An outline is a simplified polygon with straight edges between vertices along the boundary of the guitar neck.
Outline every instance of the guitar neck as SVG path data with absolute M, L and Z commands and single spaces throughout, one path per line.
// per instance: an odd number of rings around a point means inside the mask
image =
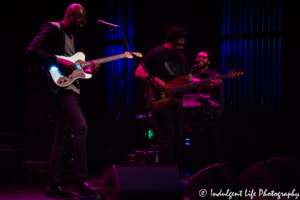
M 124 58 L 126 58 L 126 55 L 124 54 L 119 54 L 121 55 L 116 55 L 104 58 L 100 58 L 95 60 L 92 60 L 100 64 L 116 60 Z M 80 64 L 82 68 L 86 68 L 90 66 L 92 61 L 87 61 L 85 62 L 84 62 Z
M 173 94 L 175 94 L 186 91 L 191 89 L 200 88 L 198 87 L 209 85 L 213 79 L 218 79 L 222 80 L 227 79 L 229 78 L 229 74 L 225 75 L 219 76 L 215 78 L 211 78 L 195 82 L 185 84 L 172 87 L 171 89 L 170 87 L 170 92 Z

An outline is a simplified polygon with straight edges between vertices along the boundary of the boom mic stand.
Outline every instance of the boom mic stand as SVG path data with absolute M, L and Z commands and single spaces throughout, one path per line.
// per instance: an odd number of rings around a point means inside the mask
M 144 152 L 145 157 L 146 155 L 145 164 L 148 164 L 148 153 L 147 153 L 149 146 L 149 115 L 150 111 L 149 106 L 149 93 L 150 81 L 152 80 L 155 84 L 159 85 L 158 83 L 152 74 L 147 69 L 143 62 L 138 57 L 133 54 L 128 46 L 128 44 L 124 33 L 121 27 L 119 26 L 117 27 L 114 28 L 120 28 L 122 32 L 123 36 L 125 42 L 122 42 L 123 44 L 134 58 L 136 58 L 136 59 L 143 68 L 145 72 L 146 75 L 146 73 L 148 74 L 146 84 L 146 88 L 147 88 L 145 93 L 146 103 L 146 123 L 144 119 L 143 122 L 143 138 L 147 138 L 146 139 L 146 145 L 145 143 L 145 139 L 143 140 Z M 121 41 L 122 41 L 120 37 L 115 33 L 113 28 L 110 27 L 109 30 Z M 145 136 L 146 137 L 144 137 L 144 133 L 146 133 Z

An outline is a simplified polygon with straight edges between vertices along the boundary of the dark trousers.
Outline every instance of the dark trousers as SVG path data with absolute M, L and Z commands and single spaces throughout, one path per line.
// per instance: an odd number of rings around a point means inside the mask
M 214 164 L 218 163 L 223 162 L 223 154 L 221 141 L 220 132 L 220 126 L 219 124 L 216 124 L 212 125 L 203 127 L 202 131 L 201 130 L 200 135 L 201 135 L 201 131 L 203 133 L 202 134 L 206 134 L 208 140 L 206 144 L 211 145 L 210 159 L 212 163 L 210 164 Z
M 220 132 L 220 128 L 221 128 L 219 124 L 209 125 L 200 124 L 202 125 L 200 126 L 198 125 L 193 127 L 192 131 L 193 129 L 191 140 L 191 154 L 192 162 L 191 162 L 194 169 L 199 170 L 200 170 L 214 164 L 219 163 L 224 161 L 223 157 L 222 142 Z
M 158 111 L 151 111 L 154 121 L 155 131 L 158 137 L 159 156 L 159 165 L 178 165 L 179 156 L 181 148 L 183 136 L 183 111 L 181 103 L 174 103 L 163 109 Z
M 49 173 L 49 183 L 56 182 L 60 182 L 60 176 L 67 144 L 71 137 L 71 133 L 70 129 L 72 128 L 73 140 L 73 147 L 74 151 L 77 170 L 78 178 L 87 178 L 88 176 L 86 146 L 87 126 L 85 118 L 83 114 L 79 105 L 79 95 L 71 90 L 63 90 L 58 93 L 57 105 L 58 109 L 57 113 L 56 128 L 55 137 L 52 149 L 51 163 Z

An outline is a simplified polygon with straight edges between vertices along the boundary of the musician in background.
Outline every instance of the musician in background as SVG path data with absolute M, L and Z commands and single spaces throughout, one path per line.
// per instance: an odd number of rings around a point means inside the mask
M 73 137 L 73 145 L 77 170 L 78 182 L 77 190 L 88 193 L 100 190 L 89 181 L 88 173 L 86 149 L 87 123 L 79 105 L 79 98 L 80 90 L 78 80 L 66 88 L 60 88 L 56 96 L 57 100 L 57 114 L 55 138 L 53 144 L 48 184 L 45 190 L 45 197 L 52 197 L 56 196 L 65 197 L 75 197 L 79 195 L 63 190 L 60 186 L 60 179 L 61 169 L 63 164 L 64 154 L 68 142 L 71 138 L 70 130 L 72 127 Z M 70 61 L 54 56 L 57 55 L 71 56 L 78 52 L 83 50 L 73 36 L 79 32 L 84 26 L 86 22 L 86 11 L 80 4 L 72 4 L 66 10 L 63 21 L 57 22 L 46 22 L 41 28 L 39 32 L 26 50 L 25 57 L 35 65 L 42 65 L 47 68 L 52 66 L 56 66 L 70 73 L 77 69 L 75 64 Z M 94 74 L 98 72 L 100 65 L 96 62 L 92 62 L 90 67 L 85 70 L 85 72 Z
M 212 147 L 212 148 L 208 155 L 210 156 L 210 160 L 208 164 L 213 164 L 218 163 L 223 161 L 223 153 L 221 145 L 220 132 L 220 119 L 222 112 L 224 101 L 224 86 L 223 81 L 220 81 L 220 84 L 215 84 L 214 87 L 210 87 L 202 88 L 192 92 L 192 93 L 205 94 L 210 94 L 212 99 L 200 100 L 201 106 L 197 109 L 196 114 L 199 119 L 202 126 L 202 135 L 206 135 L 209 141 L 205 141 L 205 144 L 213 144 L 211 145 L 207 145 Z M 216 71 L 209 69 L 209 66 L 212 60 L 212 56 L 210 52 L 204 49 L 202 49 L 197 53 L 196 58 L 196 65 L 191 70 L 195 73 L 192 77 L 202 80 L 215 77 L 221 74 Z M 195 145 L 201 148 L 202 145 Z M 203 141 L 199 143 L 204 144 Z M 199 153 L 201 154 L 201 150 Z
M 192 76 L 188 61 L 182 53 L 185 45 L 185 41 L 187 37 L 187 32 L 181 27 L 170 27 L 166 33 L 165 44 L 151 49 L 143 60 L 146 69 L 155 77 L 149 81 L 160 91 L 168 93 L 169 89 L 164 81 L 172 81 L 181 76 L 186 77 L 187 82 L 193 82 L 193 76 Z M 174 103 L 158 111 L 150 110 L 151 114 L 152 115 L 156 133 L 158 137 L 159 157 L 159 165 L 177 165 L 178 163 L 179 155 L 182 144 L 183 134 L 183 114 L 182 103 Z M 135 73 L 135 75 L 140 81 L 146 82 L 147 80 L 148 74 L 140 64 Z M 182 94 L 174 95 L 176 99 L 182 99 Z
M 170 27 L 167 32 L 164 45 L 159 46 L 149 51 L 145 57 L 143 62 L 147 69 L 154 77 L 157 83 L 152 80 L 149 81 L 159 89 L 157 90 L 168 92 L 168 89 L 164 81 L 171 81 L 181 76 L 185 76 L 187 78 L 187 82 L 192 82 L 193 78 L 189 66 L 188 61 L 182 53 L 185 45 L 185 41 L 187 37 L 187 33 L 182 27 Z M 159 157 L 159 165 L 177 165 L 183 136 L 183 131 L 182 127 L 183 121 L 183 112 L 181 103 L 174 103 L 163 109 L 158 111 L 151 110 L 155 128 L 158 137 Z M 140 64 L 135 73 L 135 76 L 140 80 L 146 82 L 148 75 Z

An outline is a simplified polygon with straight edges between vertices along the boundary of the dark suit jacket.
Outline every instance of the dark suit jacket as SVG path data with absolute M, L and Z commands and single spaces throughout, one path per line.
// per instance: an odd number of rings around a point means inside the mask
M 57 64 L 55 55 L 64 55 L 65 43 L 65 30 L 62 21 L 58 22 L 47 22 L 41 27 L 39 32 L 30 44 L 25 53 L 25 57 L 29 62 L 31 66 L 39 65 L 44 66 L 48 68 L 53 65 Z M 81 47 L 76 40 L 74 40 L 75 52 L 80 51 L 85 52 Z

